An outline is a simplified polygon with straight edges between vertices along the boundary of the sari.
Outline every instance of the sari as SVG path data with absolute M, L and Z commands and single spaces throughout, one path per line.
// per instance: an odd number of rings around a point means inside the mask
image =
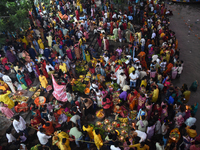
M 129 106 L 129 107 L 132 111 L 134 109 L 136 104 L 137 104 L 137 100 L 139 96 L 139 93 L 136 91 L 134 91 L 134 95 L 133 95 L 130 93 L 127 98 Z
M 194 81 L 190 87 L 190 89 L 189 87 L 190 91 L 196 92 L 198 85 L 197 81 Z
M 28 104 L 26 103 L 20 103 L 22 104 L 17 104 L 14 108 L 17 113 L 24 111 L 23 112 L 29 111 L 28 110 Z
M 49 78 L 49 76 L 46 70 L 42 64 L 41 70 L 43 74 L 46 78 Z
M 20 76 L 18 73 L 16 76 L 20 84 L 25 84 L 23 85 L 27 86 L 27 84 L 24 78 L 24 76 L 21 72 Z
M 35 118 L 31 119 L 30 124 L 31 122 L 31 126 L 37 130 L 38 130 L 38 127 L 42 126 L 42 125 L 39 118 L 37 117 L 33 117 Z
M 138 111 L 145 106 L 146 98 L 147 97 L 143 97 L 140 95 L 138 99 L 138 104 L 137 111 Z

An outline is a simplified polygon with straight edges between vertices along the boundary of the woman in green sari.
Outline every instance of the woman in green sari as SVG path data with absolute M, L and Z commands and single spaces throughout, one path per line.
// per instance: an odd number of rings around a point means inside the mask
M 24 84 L 27 88 L 27 84 L 24 77 L 23 73 L 19 70 L 18 71 L 18 72 L 16 76 L 20 84 Z
M 189 89 L 190 89 L 190 91 L 196 92 L 198 85 L 198 81 L 197 80 L 193 82 Z

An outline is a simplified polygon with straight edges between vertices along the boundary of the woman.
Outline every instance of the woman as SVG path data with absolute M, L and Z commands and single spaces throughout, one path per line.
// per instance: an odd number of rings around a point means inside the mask
M 71 61 L 73 59 L 72 56 L 71 48 L 70 50 L 68 46 L 66 49 L 67 56 Z
M 144 94 L 141 94 L 138 99 L 138 104 L 137 111 L 138 111 L 145 106 L 146 98 Z
M 41 73 L 47 78 L 49 78 L 49 76 L 46 70 L 46 69 L 42 63 L 40 66 L 41 71 L 40 75 Z M 46 65 L 45 64 L 45 66 L 46 66 Z
M 44 45 L 42 39 L 39 37 L 38 41 L 37 41 L 41 50 L 42 48 L 44 51 Z
M 38 118 L 39 117 L 31 116 L 30 119 L 31 126 L 37 130 L 40 128 L 38 127 L 42 127 L 42 124 Z
M 75 53 L 77 59 L 80 59 L 80 48 L 78 43 L 74 45 L 74 49 Z
M 122 88 L 126 85 L 126 81 L 127 75 L 126 77 L 125 73 L 122 72 L 119 76 L 119 83 L 121 88 Z
M 154 134 L 155 124 L 151 121 L 149 121 L 149 124 L 147 128 L 147 139 L 149 139 L 150 140 Z
M 24 77 L 26 82 L 29 88 L 32 83 L 31 78 L 30 80 L 29 76 L 27 72 L 24 72 Z
M 27 84 L 24 77 L 23 72 L 22 74 L 20 70 L 18 70 L 18 72 L 16 76 L 20 84 L 24 84 L 27 88 Z
M 45 92 L 47 92 L 46 87 L 47 89 L 48 82 L 46 78 L 41 71 L 39 78 L 39 82 L 40 80 L 41 85 Z
M 0 102 L 0 110 L 8 119 L 12 118 L 14 114 L 12 110 L 7 107 L 9 106 L 3 103 L 5 102 Z
M 102 41 L 100 35 L 98 35 L 97 41 L 100 48 L 101 48 Z
M 172 68 L 172 79 L 175 79 L 177 75 L 178 65 L 177 65 L 173 67 Z
M 104 37 L 104 50 L 109 50 L 109 40 L 108 42 L 107 37 Z
M 196 92 L 198 85 L 198 81 L 197 80 L 193 82 L 189 89 L 190 89 L 190 91 Z
M 151 115 L 153 103 L 152 105 L 151 101 L 149 101 L 145 103 L 145 105 L 147 113 L 147 120 L 149 120 Z
M 87 63 L 91 62 L 90 61 L 90 54 L 87 48 L 86 51 L 85 55 Z
M 103 98 L 102 105 L 105 113 L 105 117 L 108 117 L 110 113 L 111 101 L 109 98 Z
M 127 99 L 129 106 L 129 107 L 132 111 L 134 109 L 136 104 L 137 104 L 137 100 L 139 96 L 140 96 L 138 92 L 134 89 L 128 96 Z

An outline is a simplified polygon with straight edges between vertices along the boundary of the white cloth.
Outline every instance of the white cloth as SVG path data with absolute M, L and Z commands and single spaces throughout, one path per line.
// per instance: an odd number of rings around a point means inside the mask
M 6 136 L 8 140 L 8 143 L 11 143 L 17 140 L 16 139 L 10 132 L 10 134 L 6 133 Z
M 26 129 L 26 123 L 24 119 L 20 116 L 19 119 L 19 121 L 15 120 L 13 122 L 13 126 L 15 129 L 18 134 L 21 130 L 22 131 Z
M 7 75 L 3 75 L 2 80 L 3 78 L 3 80 L 9 87 L 13 93 L 16 93 L 15 87 L 13 85 L 11 78 Z
M 46 64 L 46 69 L 48 73 L 50 71 L 50 67 L 53 71 L 54 69 L 54 68 L 51 64 L 47 65 L 49 64 Z
M 125 73 L 122 77 L 122 75 L 119 75 L 119 83 L 121 88 L 123 88 L 126 84 L 126 76 Z
M 80 118 L 80 116 L 79 115 L 75 115 L 71 117 L 70 121 L 74 123 L 75 124 L 77 124 L 77 120 L 81 119 Z
M 44 145 L 48 143 L 48 139 L 52 137 L 50 136 L 45 135 L 47 134 L 41 133 L 39 130 L 37 133 L 37 136 L 39 140 L 40 144 Z
M 31 63 L 28 63 L 25 65 L 29 72 L 31 73 L 33 70 L 30 64 Z
M 156 150 L 164 150 L 164 145 L 161 146 L 157 141 L 156 143 Z
M 146 140 L 147 136 L 148 135 L 144 132 L 137 130 L 134 131 L 138 134 L 136 135 L 141 138 L 139 142 L 141 143 L 142 142 Z
M 143 38 L 141 38 L 140 43 L 141 41 L 141 46 L 145 46 L 145 39 Z
M 135 74 L 132 73 L 128 76 L 130 77 L 130 81 L 134 82 L 138 81 L 136 80 L 138 77 L 138 76 L 135 72 Z
M 192 117 L 189 117 L 185 122 L 186 125 L 191 127 L 192 126 L 196 123 L 196 118 Z
M 116 146 L 112 145 L 110 146 L 110 150 L 122 150 L 118 147 L 114 147 Z

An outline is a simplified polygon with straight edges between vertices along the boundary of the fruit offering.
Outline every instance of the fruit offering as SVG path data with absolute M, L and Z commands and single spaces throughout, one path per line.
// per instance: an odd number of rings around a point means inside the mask
M 97 121 L 96 124 L 96 126 L 101 127 L 102 125 L 103 124 L 99 121 Z
M 36 87 L 32 87 L 28 90 L 34 92 L 36 91 Z
M 128 118 L 118 118 L 120 122 L 125 123 L 129 122 L 128 121 Z
M 105 115 L 103 111 L 103 109 L 100 110 L 96 112 L 96 117 L 99 118 L 103 118 Z
M 106 125 L 110 124 L 110 122 L 107 118 L 106 120 L 105 118 L 104 123 Z

